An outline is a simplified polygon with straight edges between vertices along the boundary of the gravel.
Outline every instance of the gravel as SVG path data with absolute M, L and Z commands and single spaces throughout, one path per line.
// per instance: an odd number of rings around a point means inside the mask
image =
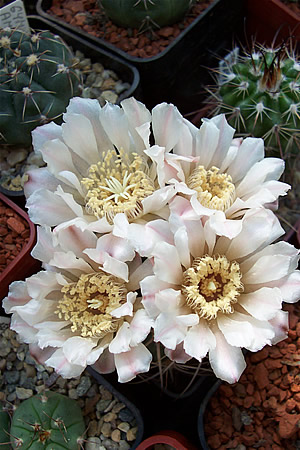
M 9 408 L 17 406 L 24 400 L 38 393 L 48 390 L 58 392 L 76 400 L 83 411 L 86 427 L 84 450 L 129 450 L 136 438 L 137 428 L 135 417 L 127 407 L 122 402 L 103 386 L 98 384 L 90 374 L 86 371 L 79 377 L 71 379 L 64 379 L 56 374 L 52 368 L 48 368 L 36 363 L 29 353 L 28 345 L 18 342 L 16 333 L 9 328 L 10 320 L 6 317 L 0 317 L 0 400 Z

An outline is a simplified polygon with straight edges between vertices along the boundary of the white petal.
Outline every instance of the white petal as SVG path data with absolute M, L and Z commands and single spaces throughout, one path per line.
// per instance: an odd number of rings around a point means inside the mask
M 116 334 L 116 335 L 109 345 L 109 350 L 110 352 L 115 354 L 123 352 L 128 352 L 130 349 L 130 343 L 131 337 L 130 326 L 128 322 L 124 322 Z
M 63 269 L 69 270 L 73 274 L 79 277 L 80 275 L 84 273 L 88 274 L 92 272 L 91 266 L 85 261 L 81 258 L 76 257 L 73 252 L 69 251 L 67 252 L 54 252 L 53 256 L 49 262 L 49 264 L 58 268 Z
M 57 289 L 60 290 L 61 288 L 57 280 L 57 275 L 55 272 L 45 271 L 41 271 L 37 273 L 26 279 L 28 294 L 33 298 L 39 299 L 43 300 L 48 294 Z
M 165 348 L 165 353 L 168 358 L 175 362 L 180 364 L 184 364 L 190 360 L 191 359 L 192 359 L 190 355 L 187 354 L 183 348 L 183 342 L 176 346 L 175 350 L 173 350 Z
M 191 266 L 191 259 L 188 242 L 188 235 L 187 231 L 185 227 L 181 227 L 175 232 L 174 237 L 174 241 L 176 249 L 177 249 L 178 255 L 182 265 L 187 269 Z
M 153 108 L 152 113 L 152 124 L 153 132 L 155 139 L 155 143 L 162 147 L 164 147 L 166 152 L 171 151 L 178 141 L 180 135 L 180 131 L 183 126 L 183 119 L 177 108 L 173 104 L 161 103 Z
M 43 187 L 50 191 L 54 192 L 59 184 L 59 180 L 50 173 L 46 167 L 35 169 L 27 171 L 26 174 L 28 178 L 24 185 L 24 193 L 27 199 L 35 192 Z
M 127 315 L 132 316 L 133 314 L 133 305 L 136 299 L 138 293 L 128 292 L 126 298 L 126 303 L 110 312 L 113 317 L 119 318 Z
M 10 324 L 10 329 L 14 331 L 18 334 L 19 338 L 19 339 L 28 344 L 31 344 L 36 342 L 36 337 L 37 331 L 35 327 L 31 326 L 18 315 L 19 314 L 14 313 L 12 316 Z
M 124 280 L 124 281 L 128 282 L 128 265 L 125 263 L 109 256 L 108 254 L 104 254 L 104 260 L 102 270 Z
M 174 284 L 181 284 L 182 278 L 182 269 L 180 261 L 177 250 L 174 246 L 164 242 L 158 242 L 153 250 L 154 262 L 153 272 L 163 281 Z
M 188 355 L 195 358 L 199 361 L 206 356 L 207 352 L 215 348 L 216 344 L 216 340 L 214 335 L 207 324 L 207 320 L 200 319 L 199 324 L 194 326 L 189 329 L 186 336 L 184 340 L 184 349 Z
M 9 289 L 8 296 L 3 299 L 2 305 L 4 309 L 6 314 L 10 314 L 12 312 L 11 308 L 15 306 L 20 306 L 26 304 L 31 298 L 32 297 L 28 294 L 26 282 L 22 281 L 15 281 L 10 284 Z
M 140 154 L 143 150 L 149 146 L 149 145 L 151 114 L 147 108 L 141 103 L 132 97 L 122 101 L 121 104 L 129 123 L 129 129 L 135 143 L 135 151 Z
M 84 366 L 70 363 L 67 358 L 62 348 L 59 348 L 54 352 L 52 356 L 45 361 L 45 365 L 54 368 L 57 374 L 61 375 L 64 378 L 69 378 L 78 377 L 82 373 L 85 368 Z
M 62 347 L 66 340 L 72 338 L 73 334 L 69 327 L 64 330 L 54 329 L 55 324 L 59 328 L 65 327 L 66 323 L 61 321 L 55 323 L 47 322 L 43 322 L 38 328 L 40 328 L 36 336 L 37 341 L 40 348 L 43 349 L 47 347 Z
M 94 233 L 87 231 L 82 231 L 79 227 L 72 225 L 65 228 L 60 228 L 56 233 L 58 236 L 59 242 L 62 248 L 66 251 L 71 251 L 78 257 L 83 256 L 82 253 L 86 253 L 84 251 L 85 249 L 96 245 L 97 239 Z
M 160 312 L 159 308 L 156 306 L 155 301 L 156 294 L 161 290 L 163 290 L 169 287 L 169 284 L 160 280 L 155 276 L 149 276 L 140 281 L 141 290 L 143 297 L 142 303 L 150 316 L 155 318 Z
M 228 123 L 226 119 L 224 114 L 221 114 L 214 117 L 210 120 L 213 124 L 217 126 L 220 132 L 217 147 L 212 156 L 210 163 L 210 167 L 213 166 L 220 167 L 222 163 L 225 159 L 227 157 L 228 151 L 232 143 L 233 138 L 235 131 Z
M 207 168 L 210 166 L 210 163 L 218 144 L 220 134 L 220 130 L 218 128 L 213 122 L 209 120 L 205 120 L 201 126 L 196 136 L 196 140 L 195 155 L 200 157 L 200 164 Z
M 156 220 L 150 221 L 143 224 L 136 224 L 134 223 L 129 225 L 127 237 L 134 247 L 137 252 L 143 257 L 151 256 L 154 248 L 158 242 L 166 242 L 170 244 L 173 243 L 173 236 L 169 227 L 169 224 L 166 220 L 158 219 Z
M 175 194 L 175 191 L 174 186 L 166 186 L 164 187 L 155 191 L 155 192 L 144 199 L 142 201 L 143 208 L 144 214 L 153 213 L 158 213 L 159 215 L 159 210 L 165 206 Z
M 254 164 L 264 158 L 264 142 L 262 138 L 257 138 L 247 137 L 242 143 L 238 150 L 237 155 L 235 159 L 229 167 L 227 173 L 231 176 L 235 183 L 243 178 L 248 172 Z
M 296 271 L 285 277 L 277 282 L 276 285 L 280 290 L 284 302 L 290 303 L 294 303 L 298 301 L 300 298 L 300 271 Z
M 277 288 L 264 287 L 257 290 L 257 291 L 241 295 L 239 299 L 239 304 L 250 314 L 254 317 L 260 320 L 268 320 L 275 316 L 280 309 L 281 311 L 282 299 L 281 291 Z
M 101 264 L 103 260 L 105 254 L 107 254 L 113 258 L 122 261 L 130 261 L 135 257 L 135 253 L 131 244 L 126 240 L 113 235 L 114 234 L 107 234 L 98 238 L 96 248 L 88 248 L 83 252 L 86 254 L 92 259 L 96 262 Z
M 106 133 L 113 144 L 119 151 L 122 149 L 126 152 L 129 152 L 130 148 L 130 140 L 128 126 L 128 121 L 123 110 L 119 106 L 108 103 L 107 102 L 100 112 L 100 117 L 101 123 Z
M 100 356 L 98 360 L 94 363 L 92 367 L 97 371 L 100 373 L 104 374 L 111 373 L 115 370 L 115 363 L 114 356 L 113 354 L 109 352 L 108 348 L 106 348 Z
M 52 121 L 47 124 L 35 128 L 32 132 L 32 142 L 34 149 L 35 152 L 39 152 L 47 141 L 54 139 L 60 139 L 62 134 L 61 127 L 54 122 Z
M 149 317 L 144 309 L 140 309 L 135 313 L 133 318 L 130 324 L 131 337 L 130 344 L 131 348 L 136 346 L 145 340 L 148 335 L 153 324 L 153 320 Z
M 118 381 L 121 383 L 127 382 L 133 379 L 137 374 L 142 373 L 148 372 L 150 367 L 152 356 L 150 352 L 143 344 L 139 344 L 138 346 L 134 347 L 128 352 L 120 353 L 115 355 L 115 363 L 118 374 Z
M 246 363 L 243 356 L 241 349 L 238 347 L 234 347 L 228 344 L 220 330 L 215 326 L 212 330 L 215 336 L 216 340 L 216 347 L 210 350 L 209 354 L 209 358 L 210 364 L 216 376 L 221 379 L 230 383 L 234 383 L 238 381 L 242 373 L 246 367 Z
M 187 331 L 187 327 L 176 320 L 176 316 L 165 313 L 161 313 L 157 318 L 154 325 L 154 342 L 161 342 L 166 348 L 174 350 L 177 345 L 181 343 L 185 338 Z
M 39 260 L 45 263 L 49 263 L 50 259 L 53 257 L 54 247 L 53 240 L 53 236 L 50 230 L 50 227 L 42 227 L 38 226 L 37 229 L 37 242 L 31 253 L 34 258 Z
M 272 326 L 275 333 L 275 335 L 272 340 L 272 344 L 275 345 L 279 342 L 287 338 L 288 337 L 289 323 L 289 319 L 288 312 L 286 311 L 278 311 L 277 315 L 274 317 L 269 321 Z
M 227 219 L 225 215 L 222 211 L 217 211 L 209 217 L 209 225 L 212 230 L 218 235 L 227 237 L 231 239 L 235 238 L 242 230 L 242 224 L 243 226 L 242 220 L 237 219 L 233 220 Z
M 57 176 L 61 171 L 66 170 L 76 173 L 78 173 L 74 165 L 70 151 L 68 147 L 59 139 L 57 139 L 46 142 L 41 152 L 44 160 L 48 164 L 48 169 L 53 175 Z

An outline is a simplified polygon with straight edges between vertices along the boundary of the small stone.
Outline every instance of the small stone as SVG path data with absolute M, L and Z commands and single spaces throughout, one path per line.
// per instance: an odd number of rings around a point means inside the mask
M 30 378 L 34 378 L 36 375 L 36 371 L 34 366 L 30 365 L 29 365 L 25 363 L 24 366 L 24 368 L 26 372 L 26 376 Z
M 80 397 L 86 394 L 89 389 L 91 386 L 91 378 L 86 376 L 82 376 L 78 385 L 76 389 L 77 393 L 78 396 Z
M 110 412 L 106 414 L 103 418 L 104 422 L 110 422 L 116 419 L 117 418 L 117 414 Z
M 114 442 L 110 439 L 105 438 L 102 442 L 103 447 L 107 450 L 118 450 L 119 448 L 119 447 L 118 443 Z
M 89 436 L 93 436 L 97 434 L 97 432 L 98 422 L 96 420 L 92 420 L 89 422 L 88 435 Z
M 101 398 L 104 400 L 112 400 L 113 396 L 111 392 L 106 389 L 103 385 L 100 385 L 99 392 L 100 390 Z
M 134 441 L 136 439 L 137 427 L 134 427 L 132 428 L 127 432 L 126 437 L 128 441 Z
M 111 424 L 109 423 L 103 423 L 103 424 L 101 428 L 101 433 L 106 437 L 110 437 L 111 435 Z
M 115 442 L 119 442 L 121 438 L 121 434 L 120 430 L 116 429 L 111 433 L 111 439 Z
M 258 365 L 257 363 L 256 369 L 254 372 L 254 377 L 258 387 L 261 390 L 268 386 L 269 382 L 268 375 L 268 371 L 263 363 L 259 363 Z
M 287 413 L 280 418 L 279 425 L 279 433 L 280 437 L 284 439 L 288 439 L 292 437 L 296 433 L 299 428 L 300 420 L 300 414 L 289 414 Z
M 116 93 L 110 90 L 106 90 L 104 91 L 103 91 L 100 97 L 102 100 L 115 104 L 117 102 L 118 96 Z
M 122 409 L 119 414 L 119 418 L 124 422 L 128 422 L 130 423 L 134 418 L 134 417 L 131 411 L 126 407 L 127 408 Z
M 20 372 L 15 370 L 11 370 L 4 373 L 4 378 L 7 384 L 15 384 L 19 382 L 20 376 Z
M 110 404 L 110 400 L 105 400 L 101 399 L 97 404 L 96 407 L 97 411 L 101 412 L 105 412 L 104 411 L 108 406 Z
M 13 167 L 18 163 L 22 162 L 23 161 L 27 158 L 28 153 L 29 152 L 24 149 L 16 149 L 18 150 L 13 150 L 8 154 L 7 159 L 8 164 L 12 167 Z
M 101 443 L 100 439 L 97 437 L 89 437 L 86 441 L 85 446 L 85 450 L 97 450 L 101 449 L 102 446 L 100 445 Z
M 68 391 L 68 396 L 72 399 L 77 400 L 78 398 L 78 394 L 76 389 L 73 388 Z
M 130 427 L 130 424 L 126 422 L 122 422 L 118 425 L 118 429 L 124 432 L 125 432 L 129 431 Z
M 18 399 L 23 400 L 27 399 L 31 397 L 32 397 L 33 393 L 34 392 L 30 389 L 23 388 L 21 387 L 17 387 L 16 390 L 16 395 Z
M 119 450 L 129 450 L 131 448 L 127 441 L 123 440 L 120 440 L 119 445 Z

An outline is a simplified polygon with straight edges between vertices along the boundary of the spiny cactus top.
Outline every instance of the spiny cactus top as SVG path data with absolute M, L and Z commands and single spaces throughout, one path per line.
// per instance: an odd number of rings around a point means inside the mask
M 300 142 L 300 63 L 296 56 L 288 52 L 285 46 L 278 48 L 271 48 L 257 47 L 250 55 L 238 56 L 238 48 L 230 53 L 222 62 L 218 79 L 218 89 L 214 95 L 218 103 L 217 112 L 226 113 L 229 123 L 242 133 L 264 138 L 268 148 L 280 152 L 282 158 L 292 153 L 299 152 Z
M 59 118 L 64 111 L 69 102 L 70 98 L 77 94 L 79 89 L 79 78 L 72 67 L 72 53 L 60 37 L 48 31 L 40 31 L 30 34 L 10 28 L 0 28 L 0 143 L 31 145 L 31 131 L 37 126 Z
M 170 25 L 182 19 L 193 1 L 191 0 L 98 0 L 108 16 L 113 22 L 122 27 L 130 27 L 144 30 L 150 27 L 154 28 L 158 28 L 163 26 Z
M 11 439 L 11 444 L 13 449 L 51 449 L 56 450 L 61 449 L 76 450 L 82 448 L 83 436 L 85 428 L 83 417 L 79 406 L 76 401 L 57 393 L 49 391 L 32 397 L 22 402 L 15 411 L 13 415 L 10 433 Z

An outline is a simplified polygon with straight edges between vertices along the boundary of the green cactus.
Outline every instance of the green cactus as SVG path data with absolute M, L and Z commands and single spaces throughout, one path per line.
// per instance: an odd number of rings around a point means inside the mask
M 2 404 L 2 406 L 0 406 L 0 449 L 3 450 L 7 450 L 11 449 L 11 447 L 9 443 L 10 441 L 10 435 L 9 431 L 10 427 L 10 418 L 8 412 L 4 409 Z
M 170 25 L 182 19 L 188 10 L 193 0 L 98 0 L 108 17 L 116 24 L 122 27 L 136 28 L 137 29 L 144 30 L 150 27 L 154 27 L 159 28 L 163 26 Z
M 36 31 L 31 34 L 8 28 L 0 28 L 0 144 L 14 144 L 31 145 L 31 132 L 36 126 L 41 125 L 53 120 L 58 121 L 68 104 L 71 97 L 79 93 L 80 78 L 72 68 L 72 53 L 60 37 L 48 31 Z
M 82 447 L 83 437 L 85 426 L 81 410 L 76 401 L 57 393 L 48 391 L 32 397 L 22 402 L 17 408 L 13 415 L 10 433 L 10 440 L 13 449 L 39 450 L 40 449 L 58 450 L 62 449 L 77 450 Z
M 299 154 L 300 144 L 300 62 L 293 52 L 289 53 L 285 45 L 281 47 L 268 49 L 261 46 L 255 47 L 251 53 L 240 57 L 238 48 L 231 52 L 220 64 L 218 72 L 218 86 L 213 95 L 214 99 L 217 103 L 216 113 L 225 113 L 229 122 L 239 133 L 264 138 L 266 147 L 273 154 L 286 159 L 291 155 Z

